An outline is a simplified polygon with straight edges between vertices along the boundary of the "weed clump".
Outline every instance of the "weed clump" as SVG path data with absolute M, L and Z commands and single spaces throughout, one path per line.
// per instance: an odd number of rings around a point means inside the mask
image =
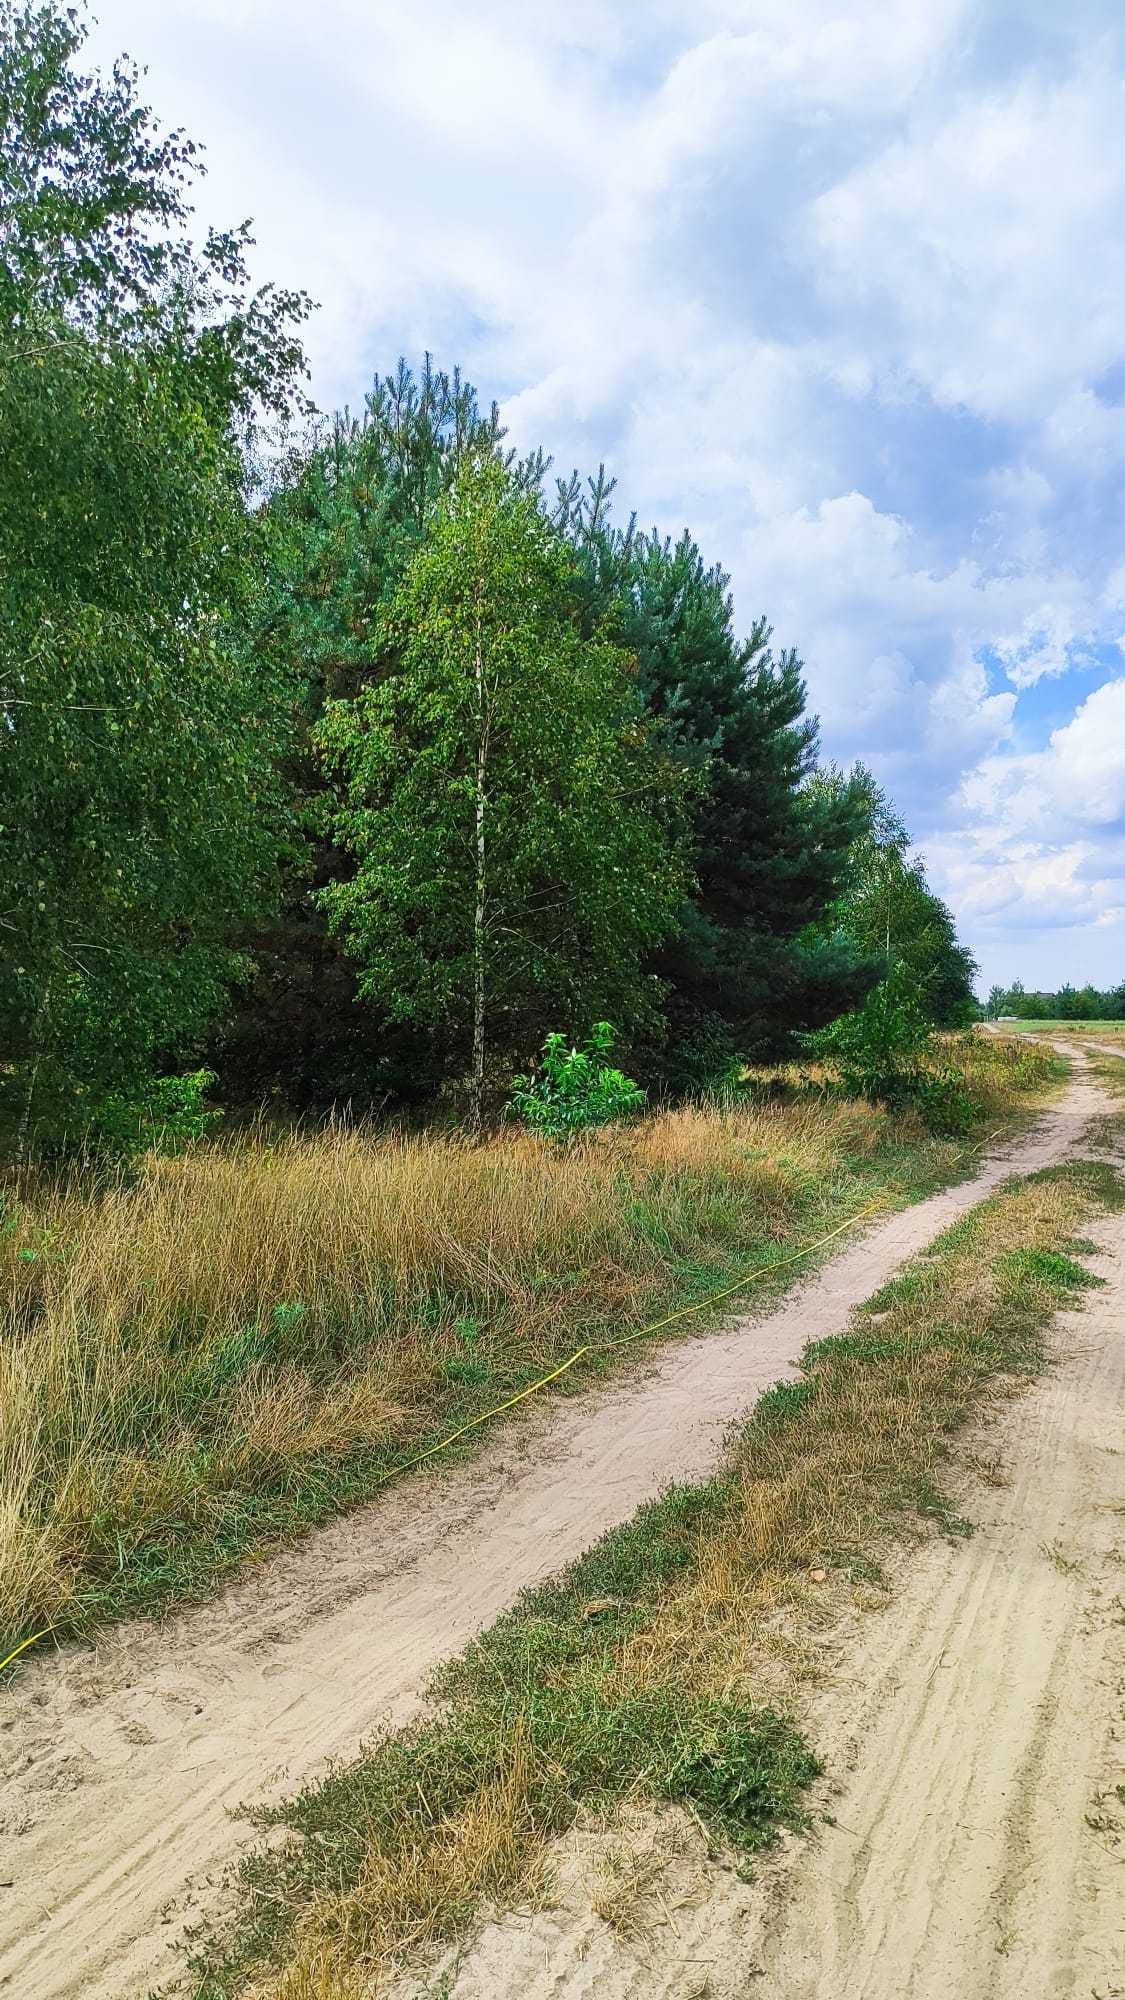
M 931 1131 L 965 1135 L 985 1110 L 989 1098 L 1002 1078 L 1011 1089 L 1027 1088 L 1062 1069 L 1050 1050 L 1011 1042 L 991 1041 L 972 1033 L 939 1035 L 922 1015 L 902 968 L 896 968 L 870 993 L 860 1007 L 805 1037 L 810 1052 L 824 1064 L 845 1096 L 861 1098 L 898 1110 L 913 1109 Z

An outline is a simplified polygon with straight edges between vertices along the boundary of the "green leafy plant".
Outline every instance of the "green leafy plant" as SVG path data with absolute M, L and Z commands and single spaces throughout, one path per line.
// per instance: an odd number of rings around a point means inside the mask
M 172 1153 L 203 1137 L 221 1119 L 222 1111 L 206 1108 L 205 1093 L 216 1080 L 213 1071 L 203 1068 L 183 1075 L 149 1079 L 135 1090 L 106 1094 L 91 1111 L 84 1135 L 88 1148 L 103 1157 L 131 1160 L 148 1150 Z
M 931 1044 L 932 1033 L 905 986 L 901 969 L 896 968 L 869 994 L 861 1006 L 806 1037 L 806 1045 L 812 1054 L 834 1066 L 845 1093 L 896 1107 L 914 1096 L 917 1062 Z
M 491 1373 L 490 1366 L 476 1353 L 482 1332 L 480 1322 L 472 1316 L 463 1316 L 455 1322 L 453 1331 L 461 1346 L 461 1352 L 442 1363 L 442 1374 L 447 1381 L 463 1387 L 479 1386 L 488 1381 Z
M 533 1073 L 514 1077 L 510 1107 L 529 1129 L 558 1142 L 640 1111 L 645 1101 L 645 1091 L 606 1060 L 615 1040 L 611 1023 L 596 1021 L 584 1046 L 568 1046 L 562 1033 L 547 1035 L 539 1065 Z
M 954 1064 L 944 1064 L 931 1069 L 916 1069 L 912 1079 L 912 1099 L 931 1130 L 952 1135 L 965 1134 L 971 1129 L 977 1114 L 977 1108 L 969 1091 L 964 1073 Z
M 897 1109 L 915 1107 L 934 1131 L 963 1132 L 971 1125 L 975 1111 L 961 1071 L 953 1064 L 936 1062 L 933 1030 L 920 1011 L 902 966 L 896 966 L 856 1009 L 806 1037 L 806 1048 L 834 1068 L 843 1092 Z

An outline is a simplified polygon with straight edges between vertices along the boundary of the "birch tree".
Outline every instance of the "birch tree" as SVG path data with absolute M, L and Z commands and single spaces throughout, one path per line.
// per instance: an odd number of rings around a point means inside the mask
M 652 1027 L 661 993 L 643 960 L 670 929 L 687 886 L 674 804 L 690 783 L 661 752 L 641 710 L 631 658 L 599 635 L 583 635 L 577 623 L 573 557 L 528 492 L 491 456 L 460 471 L 379 622 L 377 674 L 355 699 L 330 703 L 317 735 L 336 786 L 330 831 L 355 862 L 354 874 L 323 891 L 329 921 L 359 962 L 361 992 L 396 1018 L 418 1021 L 442 1037 L 469 1082 L 470 1125 L 480 1127 L 491 1050 L 516 1046 L 544 1024 L 582 1025 L 596 1016 Z
M 199 162 L 183 134 L 162 134 L 140 97 L 138 70 L 124 58 L 107 77 L 83 74 L 84 17 L 61 0 L 0 0 L 0 1027 L 5 1053 L 0 1085 L 0 1124 L 15 1123 L 21 1147 L 35 1130 L 80 1131 L 101 1094 L 142 1079 L 149 1064 L 193 1052 L 223 1006 L 228 980 L 245 969 L 231 929 L 269 903 L 284 818 L 275 763 L 288 734 L 289 684 L 250 656 L 244 632 L 256 622 L 262 523 L 246 503 L 246 449 L 260 405 L 287 409 L 300 363 L 301 298 L 251 288 L 240 229 L 194 245 L 189 190 Z

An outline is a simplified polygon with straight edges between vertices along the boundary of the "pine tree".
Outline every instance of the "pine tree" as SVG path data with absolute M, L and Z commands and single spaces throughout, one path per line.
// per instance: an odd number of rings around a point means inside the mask
M 708 568 L 689 533 L 675 543 L 628 528 L 616 533 L 607 521 L 611 487 L 601 472 L 582 495 L 574 484 L 560 489 L 559 515 L 578 547 L 587 618 L 608 612 L 622 644 L 636 656 L 641 697 L 673 753 L 699 779 L 692 831 L 696 885 L 675 940 L 662 951 L 656 967 L 667 988 L 669 1072 L 683 1079 L 739 1056 L 767 1056 L 789 1048 L 796 1030 L 818 1025 L 853 1004 L 871 984 L 872 972 L 844 935 L 814 928 L 838 890 L 848 853 L 863 824 L 864 800 L 846 785 L 826 793 L 808 785 L 816 761 L 818 726 L 808 714 L 801 662 L 792 650 L 774 655 L 768 623 L 760 618 L 743 641 L 735 636 L 729 580 L 719 567 Z

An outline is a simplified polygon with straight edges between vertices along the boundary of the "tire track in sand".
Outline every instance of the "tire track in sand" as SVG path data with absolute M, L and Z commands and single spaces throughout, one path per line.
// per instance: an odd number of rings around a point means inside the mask
M 821 1802 L 832 1814 L 808 1839 L 787 1838 L 753 1885 L 709 1861 L 697 1828 L 676 1812 L 627 1814 L 618 1837 L 580 1829 L 554 1852 L 556 1890 L 547 1909 L 503 1916 L 436 1968 L 452 2000 L 717 2000 L 1021 2000 L 1110 2000 L 1125 1993 L 1125 1215 L 1096 1223 L 1097 1254 L 1088 1261 L 1107 1286 L 1054 1323 L 1055 1368 L 981 1433 L 981 1450 L 1003 1466 L 1003 1485 L 974 1483 L 969 1505 L 977 1533 L 956 1547 L 937 1540 L 903 1557 L 893 1598 L 883 1611 L 846 1611 L 837 1627 L 815 1640 L 825 1681 L 806 1706 L 804 1727 L 828 1766 Z M 608 1881 L 639 1884 L 616 1930 L 604 1921 L 607 1847 L 619 1857 Z M 397 1985 L 391 2000 L 414 2000 L 420 1981 Z
M 562 1566 L 673 1479 L 699 1477 L 714 1465 L 727 1427 L 769 1383 L 788 1373 L 805 1341 L 841 1330 L 851 1309 L 895 1269 L 1007 1176 L 1052 1163 L 1070 1152 L 1107 1100 L 1081 1073 L 1028 1137 L 986 1161 L 978 1175 L 878 1224 L 768 1315 L 670 1346 L 642 1379 L 536 1410 L 500 1431 L 474 1461 L 403 1483 L 379 1502 L 319 1532 L 208 1603 L 155 1624 L 124 1625 L 92 1648 L 72 1646 L 32 1662 L 0 1697 L 0 1880 L 0 1984 L 28 2000 L 131 2000 L 172 1970 L 166 1949 L 248 1837 L 229 1810 L 303 1784 L 377 1728 L 415 1712 L 429 1672 L 534 1582 Z
M 761 2000 L 815 2000 L 840 1993 L 853 2000 L 1050 2000 L 1125 1992 L 1125 1807 L 1114 1792 L 1125 1780 L 1125 1223 L 1118 1215 L 1094 1230 L 1102 1252 L 1092 1263 L 1109 1287 L 1057 1324 L 1058 1367 L 1008 1419 L 1007 1485 L 989 1505 L 980 1531 L 964 1551 L 924 1561 L 854 1663 L 860 1697 L 851 1771 L 838 1806 L 840 1828 L 806 1851 L 786 1887 L 785 1910 L 762 1950 Z

